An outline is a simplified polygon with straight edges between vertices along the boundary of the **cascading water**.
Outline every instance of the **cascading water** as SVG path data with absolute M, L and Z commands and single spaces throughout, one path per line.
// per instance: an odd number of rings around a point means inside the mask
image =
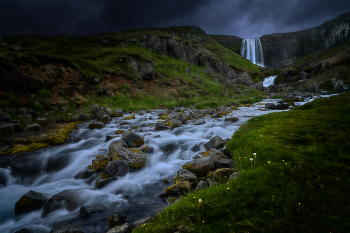
M 266 87 L 270 87 L 268 86 L 274 85 L 274 81 L 277 76 L 278 75 L 274 76 L 266 77 L 263 82 L 263 86 Z
M 264 61 L 262 48 L 261 43 L 259 38 L 252 38 L 248 39 L 243 39 L 241 47 L 241 56 L 249 60 L 253 63 L 258 65 L 264 67 Z
M 242 107 L 230 114 L 240 119 L 236 122 L 226 121 L 222 118 L 205 117 L 200 125 L 189 123 L 173 130 L 155 131 L 154 126 L 159 115 L 166 110 L 157 109 L 147 113 L 143 111 L 136 115 L 136 119 L 125 121 L 120 117 L 116 117 L 102 129 L 88 129 L 88 122 L 80 124 L 78 129 L 73 132 L 69 142 L 63 145 L 46 148 L 19 156 L 8 156 L 9 160 L 2 156 L 0 162 L 0 233 L 14 232 L 22 228 L 26 228 L 38 233 L 48 233 L 53 228 L 76 228 L 88 232 L 104 233 L 108 231 L 106 224 L 109 216 L 118 213 L 126 215 L 129 223 L 147 216 L 152 216 L 159 212 L 169 204 L 158 196 L 171 184 L 164 184 L 163 179 L 171 181 L 183 164 L 193 159 L 196 154 L 205 150 L 202 144 L 207 142 L 213 137 L 217 135 L 223 138 L 230 138 L 234 132 L 242 124 L 252 117 L 265 114 L 276 110 L 260 111 L 257 104 L 250 107 Z M 120 139 L 120 135 L 110 141 L 105 141 L 106 135 L 113 135 L 117 128 L 126 130 L 136 125 L 140 126 L 138 134 L 144 135 L 145 143 L 154 148 L 154 153 L 148 155 L 147 165 L 139 170 L 131 170 L 126 176 L 122 177 L 100 189 L 95 189 L 91 179 L 84 179 L 80 175 L 97 155 L 107 155 L 108 147 L 112 141 Z M 41 209 L 19 215 L 13 214 L 16 201 L 30 190 L 46 194 L 52 196 L 66 190 L 73 190 L 72 194 L 76 195 L 76 202 L 81 204 L 74 211 L 68 211 L 64 206 L 43 217 Z M 104 211 L 85 218 L 79 217 L 79 210 L 81 205 L 86 206 L 103 206 Z M 278 100 L 264 100 L 265 103 L 276 103 Z

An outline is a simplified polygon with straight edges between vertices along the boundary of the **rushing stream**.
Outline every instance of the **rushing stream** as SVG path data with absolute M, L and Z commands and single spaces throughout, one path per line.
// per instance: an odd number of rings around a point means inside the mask
M 113 135 L 117 129 L 127 129 L 133 126 L 157 122 L 158 115 L 166 110 L 153 110 L 150 114 L 142 110 L 142 115 L 136 113 L 136 119 L 124 121 L 128 125 L 120 125 L 122 117 L 113 118 L 103 129 L 91 129 L 87 128 L 89 122 L 81 123 L 78 129 L 73 132 L 69 141 L 63 145 L 46 148 L 17 157 L 11 162 L 11 167 L 0 168 L 0 172 L 6 180 L 6 186 L 0 185 L 0 233 L 14 232 L 24 227 L 37 232 L 49 232 L 53 228 L 77 228 L 87 232 L 107 232 L 109 228 L 105 226 L 109 216 L 116 213 L 127 215 L 127 222 L 132 222 L 147 216 L 153 216 L 170 204 L 166 201 L 157 196 L 172 184 L 172 179 L 184 163 L 191 160 L 197 154 L 205 150 L 202 145 L 197 153 L 193 151 L 193 146 L 208 141 L 217 134 L 223 138 L 231 138 L 232 134 L 244 123 L 252 117 L 280 110 L 263 111 L 258 109 L 265 107 L 255 104 L 250 107 L 241 107 L 230 114 L 240 119 L 236 122 L 224 121 L 224 117 L 220 118 L 204 118 L 205 124 L 200 125 L 186 124 L 173 130 L 155 131 L 153 126 L 139 127 L 144 131 L 136 134 L 144 135 L 145 143 L 155 149 L 153 154 L 148 155 L 147 165 L 139 170 L 132 170 L 126 175 L 98 190 L 94 190 L 94 183 L 88 184 L 85 179 L 77 178 L 97 155 L 107 155 L 110 142 L 121 139 L 117 137 L 105 143 L 106 135 Z M 30 190 L 46 194 L 50 196 L 69 189 L 74 189 L 78 194 L 79 201 L 83 206 L 103 205 L 107 208 L 104 212 L 96 214 L 85 220 L 79 216 L 79 208 L 70 212 L 63 208 L 51 213 L 46 217 L 42 219 L 42 209 L 21 215 L 14 215 L 15 203 L 19 198 Z M 261 101 L 267 103 L 276 103 L 277 100 L 270 99 Z M 165 184 L 163 179 L 168 179 L 171 183 Z

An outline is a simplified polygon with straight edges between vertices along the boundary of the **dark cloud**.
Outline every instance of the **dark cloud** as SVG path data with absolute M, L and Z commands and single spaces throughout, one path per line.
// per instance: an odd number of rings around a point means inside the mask
M 140 28 L 162 27 L 178 25 L 198 25 L 208 33 L 215 34 L 236 35 L 242 37 L 259 37 L 266 34 L 281 32 L 295 31 L 317 26 L 324 22 L 344 13 L 350 12 L 350 1 L 338 0 L 291 0 L 287 1 L 277 0 L 157 0 L 46 0 L 0 0 L 0 35 L 43 34 L 47 35 L 54 34 L 77 34 L 84 35 Z

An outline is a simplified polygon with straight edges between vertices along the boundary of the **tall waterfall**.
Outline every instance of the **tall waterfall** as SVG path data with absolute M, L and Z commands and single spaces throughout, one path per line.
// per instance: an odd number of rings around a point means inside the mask
M 241 48 L 241 56 L 244 57 L 249 60 L 253 63 L 258 65 L 264 67 L 264 61 L 262 48 L 261 43 L 259 38 L 252 38 L 248 39 L 243 39 L 242 45 Z

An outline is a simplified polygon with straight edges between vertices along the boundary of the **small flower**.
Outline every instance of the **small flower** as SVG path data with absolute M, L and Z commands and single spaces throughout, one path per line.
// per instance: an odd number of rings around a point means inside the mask
M 198 203 L 202 203 L 202 199 L 197 200 L 200 202 Z
M 256 154 L 257 153 L 253 153 L 254 157 Z
M 253 161 L 253 158 L 250 158 L 250 161 Z
M 270 163 L 270 161 L 267 161 L 267 163 Z
M 226 188 L 229 189 L 231 188 Z

